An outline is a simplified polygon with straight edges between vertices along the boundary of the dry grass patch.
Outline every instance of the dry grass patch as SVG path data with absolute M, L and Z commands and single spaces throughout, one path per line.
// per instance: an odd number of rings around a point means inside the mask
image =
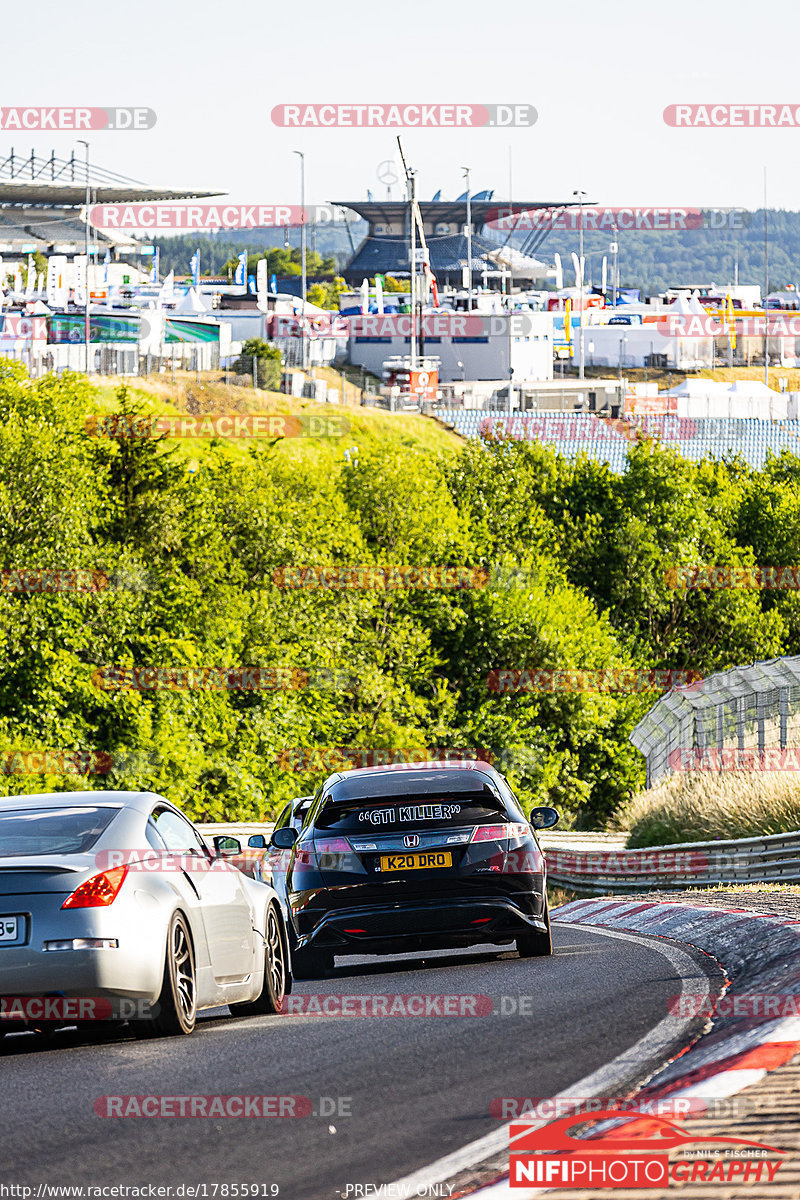
M 762 836 L 800 830 L 800 779 L 792 773 L 743 771 L 719 773 L 701 771 L 676 773 L 660 785 L 634 796 L 616 818 L 617 827 L 630 830 L 627 846 L 631 848 L 687 842 Z

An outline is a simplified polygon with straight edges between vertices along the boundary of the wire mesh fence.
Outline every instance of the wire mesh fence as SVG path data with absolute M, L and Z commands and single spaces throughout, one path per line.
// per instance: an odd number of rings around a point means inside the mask
M 631 732 L 630 741 L 646 757 L 648 786 L 652 786 L 671 772 L 695 760 L 705 768 L 722 770 L 738 761 L 735 755 L 726 757 L 725 751 L 750 751 L 755 756 L 762 756 L 769 751 L 800 746 L 800 655 L 764 661 L 714 674 L 701 681 L 672 689 L 653 706 Z

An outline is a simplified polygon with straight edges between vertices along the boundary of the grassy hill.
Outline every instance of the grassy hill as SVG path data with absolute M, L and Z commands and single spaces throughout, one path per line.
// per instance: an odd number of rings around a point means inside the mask
M 145 411 L 156 415 L 258 413 L 313 417 L 339 417 L 346 426 L 346 433 L 340 437 L 301 437 L 285 438 L 276 443 L 275 451 L 286 462 L 305 460 L 322 463 L 342 460 L 345 449 L 355 449 L 364 454 L 386 445 L 394 445 L 399 449 L 450 455 L 457 453 L 464 443 L 462 439 L 431 418 L 415 414 L 393 414 L 378 408 L 321 404 L 280 393 L 230 385 L 220 381 L 219 372 L 202 373 L 199 383 L 194 372 L 177 371 L 175 383 L 166 377 L 122 379 L 105 378 L 94 384 L 97 414 L 117 411 L 119 387 L 124 386 Z M 251 446 L 262 439 L 218 439 L 215 446 L 234 460 L 246 460 Z M 191 459 L 201 459 L 211 440 L 187 438 L 175 441 L 179 454 Z

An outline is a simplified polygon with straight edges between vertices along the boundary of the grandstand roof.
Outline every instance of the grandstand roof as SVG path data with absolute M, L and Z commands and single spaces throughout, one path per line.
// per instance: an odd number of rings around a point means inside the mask
M 85 203 L 87 164 L 73 153 L 69 159 L 58 159 L 53 151 L 47 159 L 38 155 L 32 150 L 29 156 L 21 156 L 12 148 L 8 155 L 0 160 L 0 204 L 56 206 L 61 207 L 81 207 Z M 94 164 L 88 163 L 88 181 L 94 203 L 128 202 L 184 199 L 225 194 L 221 192 L 156 188 Z
M 577 200 L 559 201 L 524 201 L 504 202 L 496 200 L 484 201 L 472 199 L 470 204 L 471 216 L 474 225 L 479 230 L 487 220 L 504 215 L 513 209 L 515 213 L 532 210 L 547 209 L 557 210 L 579 204 Z M 356 200 L 352 201 L 331 201 L 335 206 L 352 209 L 370 223 L 403 223 L 408 217 L 408 202 L 404 200 L 393 201 Z M 465 196 L 451 201 L 418 201 L 423 220 L 433 222 L 464 222 L 467 206 Z
M 18 252 L 24 244 L 43 251 L 58 245 L 81 249 L 85 236 L 85 226 L 79 215 L 86 201 L 86 163 L 74 154 L 68 159 L 56 158 L 54 151 L 47 159 L 37 155 L 21 156 L 12 149 L 5 158 L 0 158 L 0 240 L 6 251 Z M 188 199 L 225 194 L 218 192 L 156 188 L 90 163 L 88 167 L 88 180 L 93 203 L 128 203 Z M 136 247 L 136 240 L 130 234 L 92 229 L 91 241 L 105 246 Z

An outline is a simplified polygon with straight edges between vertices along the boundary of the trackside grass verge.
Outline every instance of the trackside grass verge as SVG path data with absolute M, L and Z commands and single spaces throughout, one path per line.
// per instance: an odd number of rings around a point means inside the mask
M 704 771 L 675 773 L 661 785 L 634 796 L 615 817 L 615 823 L 630 830 L 626 847 L 634 848 L 690 842 L 763 836 L 800 830 L 800 778 L 795 773 L 738 771 L 717 774 Z

